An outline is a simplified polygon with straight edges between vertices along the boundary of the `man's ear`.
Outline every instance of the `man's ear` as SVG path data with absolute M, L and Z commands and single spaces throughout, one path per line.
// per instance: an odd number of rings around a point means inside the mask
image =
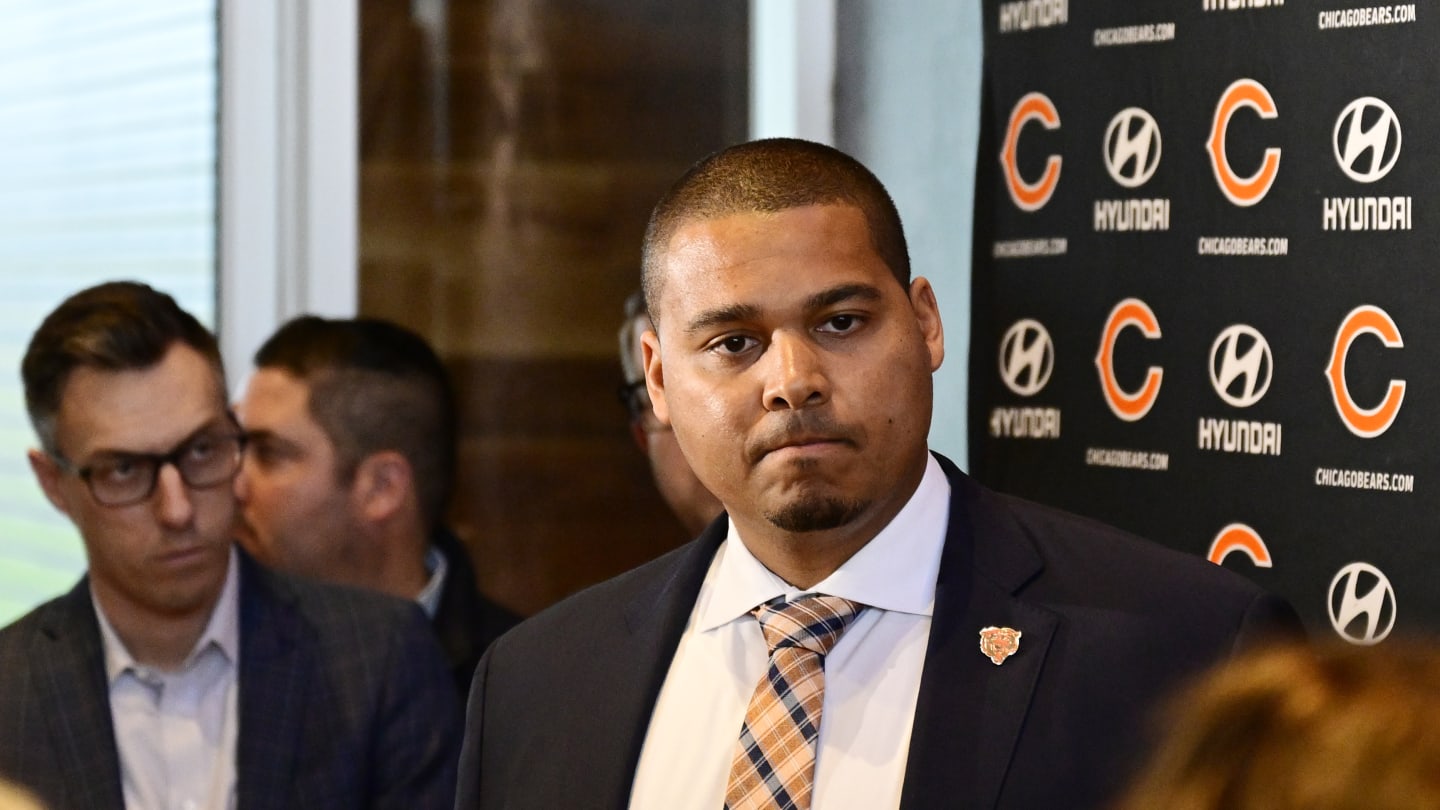
M 401 453 L 394 451 L 381 451 L 366 457 L 357 468 L 351 488 L 351 499 L 360 517 L 367 522 L 383 522 L 394 518 L 414 496 L 414 479 L 412 467 Z
M 670 425 L 668 406 L 665 396 L 665 381 L 658 336 L 652 328 L 644 332 L 641 339 L 642 361 L 644 368 L 647 387 L 653 410 L 659 422 L 664 425 Z
M 930 357 L 930 366 L 932 372 L 939 368 L 944 358 L 944 338 L 943 327 L 936 297 L 929 281 L 923 277 L 917 277 L 912 282 L 908 294 Z
M 70 509 L 60 486 L 60 478 L 63 474 L 55 460 L 47 454 L 37 449 L 30 449 L 27 454 L 27 458 L 38 483 L 53 506 L 63 514 L 70 516 Z

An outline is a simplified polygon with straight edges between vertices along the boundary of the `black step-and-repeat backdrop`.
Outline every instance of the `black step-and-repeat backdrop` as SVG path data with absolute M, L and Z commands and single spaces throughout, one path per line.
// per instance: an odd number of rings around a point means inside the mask
M 1423 3 L 1378 5 L 1272 0 L 985 0 L 986 69 L 977 178 L 970 397 L 971 470 L 996 488 L 1088 514 L 1241 572 L 1292 600 L 1317 637 L 1333 633 L 1360 645 L 1440 629 L 1440 219 L 1440 12 Z

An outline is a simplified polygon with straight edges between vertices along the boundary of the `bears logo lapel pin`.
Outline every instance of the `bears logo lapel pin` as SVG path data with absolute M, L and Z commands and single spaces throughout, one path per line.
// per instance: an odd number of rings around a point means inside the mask
M 997 666 L 1001 664 L 1010 656 L 1018 651 L 1019 642 L 1022 635 L 1021 631 L 1006 627 L 998 627 L 990 626 L 979 630 L 979 643 L 980 651 L 984 654 Z

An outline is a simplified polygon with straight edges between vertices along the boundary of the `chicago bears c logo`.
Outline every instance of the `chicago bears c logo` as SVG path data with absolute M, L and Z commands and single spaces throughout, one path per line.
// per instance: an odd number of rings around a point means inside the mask
M 1058 183 L 1062 161 L 1061 156 L 1049 155 L 1041 178 L 1032 184 L 1021 176 L 1017 162 L 1018 142 L 1021 131 L 1028 122 L 1037 121 L 1047 129 L 1054 130 L 1060 126 L 1059 114 L 1054 105 L 1046 95 L 1033 91 L 1021 98 L 1011 112 L 1000 159 L 1004 170 L 1006 186 L 1015 205 L 1024 211 L 1031 212 L 1038 210 L 1048 202 Z
M 1403 343 L 1398 327 L 1385 311 L 1375 306 L 1363 305 L 1351 311 L 1342 321 L 1335 338 L 1326 372 L 1334 404 L 1342 421 L 1350 431 L 1364 438 L 1372 438 L 1383 434 L 1393 423 L 1405 398 L 1406 381 L 1391 379 L 1386 395 L 1374 408 L 1365 408 L 1356 403 L 1349 389 L 1345 373 L 1345 360 L 1352 345 L 1360 336 L 1368 334 L 1378 337 L 1386 348 L 1402 348 Z
M 1217 182 L 1225 196 L 1235 205 L 1245 207 L 1255 205 L 1265 197 L 1276 179 L 1282 151 L 1278 148 L 1266 148 L 1261 168 L 1248 177 L 1240 177 L 1231 166 L 1226 149 L 1226 134 L 1231 118 L 1242 108 L 1251 108 L 1263 119 L 1276 119 L 1278 112 L 1274 100 L 1264 86 L 1251 79 L 1239 79 L 1228 87 L 1217 104 L 1209 138 L 1206 146 Z
M 1115 376 L 1113 355 L 1118 336 L 1126 327 L 1136 327 L 1147 339 L 1158 339 L 1161 335 L 1159 324 L 1153 312 L 1145 302 L 1135 298 L 1128 298 L 1117 304 L 1106 320 L 1095 362 L 1099 373 L 1103 396 L 1107 404 L 1115 415 L 1124 421 L 1136 421 L 1144 417 L 1154 405 L 1161 385 L 1164 369 L 1152 366 L 1148 368 L 1145 382 L 1139 390 L 1131 392 L 1122 388 Z
M 1255 530 L 1243 523 L 1233 523 L 1224 527 L 1213 540 L 1207 555 L 1209 561 L 1216 564 L 1222 564 L 1225 558 L 1233 552 L 1238 552 L 1247 556 L 1256 567 L 1267 568 L 1272 567 L 1272 560 L 1268 548 Z

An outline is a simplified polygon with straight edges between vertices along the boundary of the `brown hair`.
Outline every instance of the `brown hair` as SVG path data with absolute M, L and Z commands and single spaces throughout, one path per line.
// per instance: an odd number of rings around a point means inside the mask
M 137 281 L 115 281 L 93 286 L 70 296 L 45 318 L 32 337 L 22 360 L 21 371 L 28 414 L 43 449 L 57 455 L 55 424 L 65 386 L 72 372 L 83 367 L 112 371 L 148 369 L 162 360 L 171 346 L 177 342 L 196 350 L 209 361 L 216 371 L 217 393 L 223 400 L 226 394 L 223 366 L 216 337 L 189 313 L 179 307 L 172 297 Z
M 340 482 L 349 483 L 362 460 L 378 451 L 396 451 L 406 458 L 413 471 L 421 514 L 429 529 L 439 524 L 452 491 L 455 467 L 456 417 L 452 385 L 441 360 L 421 336 L 397 324 L 374 318 L 332 319 L 304 315 L 285 324 L 260 347 L 253 360 L 258 368 L 280 368 L 308 383 L 308 410 L 336 449 Z
M 1283 648 L 1261 652 L 1217 670 L 1179 697 L 1169 712 L 1169 735 L 1118 810 L 1302 810 L 1390 810 L 1440 806 L 1440 653 L 1433 646 L 1392 641 L 1381 647 Z
M 798 139 L 776 138 L 750 142 L 726 148 L 699 161 L 664 195 L 651 213 L 642 248 L 642 283 L 646 301 L 653 320 L 661 283 L 659 264 L 675 231 L 685 223 L 743 213 L 771 213 L 810 205 L 833 204 L 854 206 L 864 215 L 873 247 L 904 289 L 909 287 L 911 270 L 902 223 L 891 197 L 878 179 L 858 161 L 833 147 Z

